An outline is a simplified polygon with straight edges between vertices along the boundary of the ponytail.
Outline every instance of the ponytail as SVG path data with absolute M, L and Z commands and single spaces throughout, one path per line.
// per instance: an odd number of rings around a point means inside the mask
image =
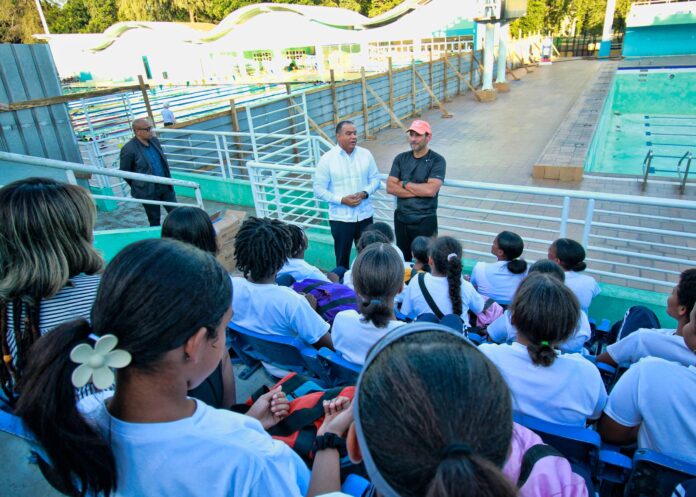
M 28 363 L 18 387 L 22 393 L 17 404 L 16 413 L 31 431 L 48 455 L 53 468 L 64 489 L 75 495 L 100 494 L 109 495 L 116 487 L 116 475 L 115 460 L 109 445 L 92 426 L 87 423 L 77 408 L 75 390 L 70 378 L 77 365 L 70 360 L 70 353 L 74 347 L 85 340 L 92 331 L 91 327 L 85 319 L 78 319 L 61 325 L 37 341 L 30 351 Z
M 446 275 L 448 283 L 449 294 L 454 314 L 461 315 L 463 310 L 461 291 L 462 264 L 460 256 L 453 253 L 448 256 L 447 270 Z
M 523 274 L 527 269 L 528 263 L 523 259 L 515 259 L 508 262 L 507 267 L 508 271 L 513 274 Z
M 545 341 L 539 344 L 530 343 L 527 347 L 528 353 L 533 363 L 540 366 L 545 367 L 551 366 L 554 362 L 556 358 L 556 350 L 547 342 Z
M 488 459 L 475 454 L 459 456 L 455 458 L 449 457 L 444 458 L 437 467 L 436 472 L 427 489 L 426 497 L 513 497 L 517 495 L 517 490 L 503 473 L 501 469 Z
M 494 244 L 497 244 L 498 249 L 502 251 L 505 257 L 505 260 L 509 261 L 506 268 L 513 274 L 523 274 L 527 268 L 527 263 L 524 259 L 520 259 L 524 249 L 524 243 L 522 238 L 516 233 L 508 231 L 501 231 L 496 237 Z
M 573 239 L 565 238 L 561 238 L 553 242 L 548 252 L 553 255 L 560 261 L 560 265 L 567 271 L 580 272 L 585 270 L 587 266 L 584 261 L 586 257 L 586 252 L 582 245 Z
M 379 328 L 383 328 L 387 326 L 391 320 L 392 316 L 392 308 L 384 300 L 374 299 L 369 301 L 365 301 L 358 297 L 359 311 L 366 321 L 372 322 L 373 325 Z

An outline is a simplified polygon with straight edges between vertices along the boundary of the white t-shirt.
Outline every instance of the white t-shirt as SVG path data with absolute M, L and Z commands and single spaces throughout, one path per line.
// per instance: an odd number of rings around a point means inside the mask
M 409 317 L 415 318 L 425 313 L 433 312 L 422 293 L 419 283 L 419 277 L 414 277 L 407 287 L 401 309 L 402 313 Z M 448 281 L 446 277 L 433 276 L 429 273 L 425 273 L 424 283 L 433 300 L 444 315 L 453 313 L 452 303 L 450 299 Z M 486 300 L 479 294 L 469 282 L 461 278 L 462 318 L 465 324 L 469 322 L 468 313 L 469 308 L 475 313 L 481 313 Z
M 687 366 L 696 364 L 696 354 L 689 349 L 682 336 L 666 334 L 659 330 L 639 329 L 621 340 L 608 346 L 606 350 L 613 360 L 619 364 L 633 364 L 645 357 L 659 357 L 663 359 L 680 363 Z
M 587 419 L 598 419 L 607 400 L 607 394 L 599 372 L 595 365 L 579 354 L 559 354 L 552 365 L 548 367 L 538 366 L 533 363 L 525 346 L 517 342 L 510 344 L 484 344 L 479 347 L 499 369 L 511 390 L 514 410 L 540 419 L 559 424 L 585 427 Z
M 488 263 L 478 262 L 474 267 L 471 274 L 471 283 L 481 295 L 492 299 L 501 304 L 510 304 L 519 285 L 526 275 L 526 271 L 520 274 L 514 274 L 509 271 L 507 267 L 509 261 L 500 261 L 493 263 Z
M 575 294 L 579 301 L 581 309 L 587 312 L 594 297 L 598 295 L 601 291 L 601 289 L 593 277 L 578 272 L 570 271 L 565 271 L 565 283 Z
M 261 284 L 253 283 L 241 277 L 233 277 L 233 294 L 232 303 L 233 313 L 232 322 L 253 332 L 299 337 L 309 344 L 314 344 L 328 332 L 330 325 L 310 306 L 305 297 L 297 293 L 290 288 L 271 284 Z M 265 363 L 264 365 L 269 373 L 280 378 L 288 372 Z
M 335 350 L 341 354 L 346 360 L 360 365 L 364 364 L 366 356 L 370 348 L 385 335 L 389 332 L 406 323 L 396 320 L 391 320 L 385 328 L 378 328 L 368 321 L 363 321 L 364 318 L 356 310 L 346 310 L 337 314 L 333 323 L 331 335 Z
M 327 276 L 320 270 L 316 267 L 308 263 L 303 259 L 299 259 L 289 258 L 278 273 L 278 276 L 285 274 L 291 275 L 297 283 L 306 279 L 315 279 L 327 282 L 330 282 Z
M 581 311 L 580 317 L 576 329 L 571 337 L 558 348 L 565 353 L 572 353 L 581 352 L 584 344 L 590 339 L 591 331 L 589 320 L 585 312 Z M 488 326 L 487 332 L 492 341 L 499 343 L 507 342 L 514 340 L 517 335 L 517 328 L 511 324 L 511 312 L 507 309 L 502 316 L 501 316 Z
M 686 367 L 676 363 L 653 357 L 643 359 L 628 369 L 613 388 L 606 407 L 605 412 L 611 419 L 626 427 L 640 426 L 638 434 L 638 447 L 649 449 L 696 464 L 696 423 L 692 422 L 696 408 L 696 367 L 692 366 Z
M 79 408 L 89 423 L 95 427 L 109 443 L 114 453 L 118 477 L 116 497 L 137 495 L 146 496 L 185 495 L 193 497 L 303 496 L 308 489 L 310 472 L 303 462 L 285 443 L 271 439 L 256 419 L 229 411 L 215 409 L 200 401 L 196 401 L 196 409 L 191 417 L 171 422 L 157 423 L 127 423 L 111 416 L 104 403 L 114 392 L 104 392 L 84 399 L 79 403 Z

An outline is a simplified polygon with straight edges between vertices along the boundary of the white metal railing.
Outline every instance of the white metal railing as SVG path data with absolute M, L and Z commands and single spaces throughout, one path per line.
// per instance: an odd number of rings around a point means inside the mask
M 525 240 L 525 257 L 531 260 L 545 258 L 549 244 L 558 237 L 569 237 L 579 240 L 587 250 L 588 273 L 598 276 L 600 280 L 640 288 L 661 290 L 674 285 L 680 272 L 687 267 L 693 266 L 696 254 L 696 202 L 670 199 L 465 181 L 446 180 L 440 193 L 438 213 L 440 234 L 449 234 L 460 239 L 465 247 L 465 256 L 478 259 L 491 258 L 490 249 L 493 238 L 502 230 L 517 231 Z M 248 165 L 257 215 L 276 218 L 306 227 L 329 231 L 327 205 L 313 197 L 313 168 L 271 164 L 250 161 Z M 376 219 L 392 223 L 396 200 L 382 189 L 371 197 Z
M 129 172 L 117 170 L 106 170 L 91 166 L 64 161 L 4 152 L 0 152 L 0 165 L 5 167 L 19 164 L 57 169 L 66 171 L 68 183 L 78 184 L 74 172 L 125 179 L 190 188 L 194 190 L 194 196 L 198 207 L 203 208 L 204 206 L 199 184 L 195 182 Z M 92 198 L 99 200 L 110 200 L 114 201 L 167 206 L 175 206 L 191 205 L 186 203 L 139 199 L 119 196 L 98 194 L 91 194 Z

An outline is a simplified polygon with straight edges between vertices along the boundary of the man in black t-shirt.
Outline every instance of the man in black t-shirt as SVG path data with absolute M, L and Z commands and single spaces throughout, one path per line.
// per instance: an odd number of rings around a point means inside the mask
M 438 193 L 445 179 L 446 161 L 442 156 L 429 149 L 428 145 L 432 137 L 431 127 L 426 121 L 415 120 L 407 131 L 411 151 L 401 153 L 395 157 L 387 182 L 387 192 L 397 197 L 397 207 L 394 217 L 396 243 L 403 253 L 406 261 L 411 262 L 411 243 L 418 236 L 436 236 L 438 228 L 437 217 Z

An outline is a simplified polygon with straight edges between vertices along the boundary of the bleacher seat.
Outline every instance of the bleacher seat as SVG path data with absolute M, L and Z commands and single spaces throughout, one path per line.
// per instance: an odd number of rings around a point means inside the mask
M 638 449 L 635 454 L 633 460 L 633 468 L 625 488 L 624 497 L 670 497 L 678 484 L 690 479 L 696 477 L 696 465 L 646 449 Z
M 229 335 L 232 347 L 240 357 L 267 363 L 282 369 L 314 378 L 322 387 L 327 387 L 326 376 L 322 366 L 318 360 L 316 350 L 299 338 L 280 335 L 256 333 L 230 322 L 229 327 Z
M 347 361 L 338 353 L 326 348 L 321 348 L 317 353 L 319 361 L 328 375 L 327 380 L 334 386 L 340 386 L 355 385 L 362 367 L 360 365 Z

